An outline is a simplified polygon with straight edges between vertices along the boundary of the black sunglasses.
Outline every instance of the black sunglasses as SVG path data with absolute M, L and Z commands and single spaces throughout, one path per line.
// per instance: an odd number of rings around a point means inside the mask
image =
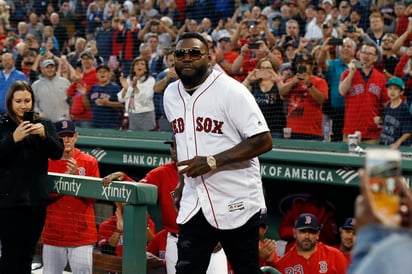
M 176 49 L 174 53 L 176 59 L 180 60 L 184 59 L 185 55 L 188 54 L 191 59 L 196 60 L 200 59 L 203 55 L 205 55 L 206 54 L 202 53 L 200 49 L 193 48 L 191 49 Z

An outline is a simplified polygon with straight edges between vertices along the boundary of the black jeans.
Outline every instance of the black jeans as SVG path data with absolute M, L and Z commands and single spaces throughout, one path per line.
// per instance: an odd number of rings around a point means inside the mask
M 209 224 L 200 210 L 189 222 L 179 226 L 179 236 L 177 245 L 178 249 L 178 259 L 176 267 L 176 274 L 205 274 L 209 264 L 211 254 L 217 243 L 220 242 L 233 269 L 235 274 L 256 274 L 261 273 L 259 266 L 259 254 L 258 247 L 259 233 L 260 211 L 250 218 L 247 223 L 240 227 L 235 229 L 225 230 L 216 229 Z
M 21 274 L 31 274 L 31 265 L 36 246 L 42 231 L 45 222 L 46 214 L 46 206 L 24 206 L 26 207 L 4 208 L 0 208 L 0 239 L 2 250 L 0 260 L 0 273 Z

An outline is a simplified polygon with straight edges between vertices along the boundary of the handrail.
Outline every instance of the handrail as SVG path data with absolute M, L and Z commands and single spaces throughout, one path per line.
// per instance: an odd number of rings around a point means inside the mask
M 85 197 L 108 201 L 117 201 L 127 203 L 124 208 L 124 238 L 123 249 L 122 274 L 146 273 L 146 230 L 147 226 L 146 222 L 147 206 L 156 204 L 157 200 L 157 187 L 152 185 L 139 183 L 121 182 L 113 182 L 107 187 L 102 185 L 101 179 L 86 176 L 82 176 L 54 173 L 49 172 L 48 188 L 49 192 L 80 197 Z
M 268 266 L 263 266 L 262 268 L 261 266 L 261 271 L 264 273 L 268 272 L 274 274 L 281 274 L 281 272 L 280 272 L 276 269 L 272 267 Z
M 348 144 L 302 140 L 273 139 L 273 147 L 271 151 L 259 156 L 262 179 L 269 180 L 291 181 L 326 184 L 341 186 L 358 186 L 357 170 L 364 165 L 364 155 L 348 153 Z M 82 150 L 96 157 L 100 163 L 112 166 L 118 166 L 117 169 L 131 168 L 136 171 L 146 172 L 171 160 L 169 146 L 162 142 L 171 138 L 171 133 L 157 132 L 128 132 L 109 130 L 102 130 L 80 129 L 80 135 L 76 145 Z M 401 147 L 403 159 L 403 173 L 408 183 L 412 180 L 412 148 Z M 383 146 L 361 145 L 364 149 Z

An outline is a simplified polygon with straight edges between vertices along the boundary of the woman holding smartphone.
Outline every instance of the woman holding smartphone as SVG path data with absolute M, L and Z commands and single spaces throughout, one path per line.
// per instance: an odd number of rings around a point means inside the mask
M 46 208 L 49 202 L 49 197 L 46 186 L 47 180 L 48 158 L 55 159 L 61 158 L 63 151 L 63 144 L 57 135 L 53 124 L 49 120 L 33 117 L 32 121 L 24 121 L 24 116 L 28 120 L 30 115 L 25 115 L 24 113 L 33 111 L 34 103 L 34 96 L 31 88 L 25 81 L 16 81 L 10 87 L 6 96 L 6 114 L 0 119 L 0 241 L 2 246 L 0 264 L 0 273 L 31 274 L 31 264 L 36 245 L 44 225 L 46 214 Z
M 243 83 L 249 90 L 254 95 L 255 99 L 261 110 L 271 131 L 272 136 L 276 138 L 281 138 L 283 135 L 283 129 L 286 125 L 286 117 L 283 108 L 283 102 L 280 97 L 277 85 L 282 84 L 279 75 L 276 71 L 273 63 L 268 58 L 264 58 L 260 59 L 255 69 L 249 73 Z

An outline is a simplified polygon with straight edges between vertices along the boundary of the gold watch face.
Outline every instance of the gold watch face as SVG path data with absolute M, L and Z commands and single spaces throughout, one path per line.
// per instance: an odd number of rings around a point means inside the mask
M 209 156 L 208 158 L 207 156 L 207 162 L 209 166 L 213 169 L 216 168 L 216 161 L 214 157 L 213 156 Z

